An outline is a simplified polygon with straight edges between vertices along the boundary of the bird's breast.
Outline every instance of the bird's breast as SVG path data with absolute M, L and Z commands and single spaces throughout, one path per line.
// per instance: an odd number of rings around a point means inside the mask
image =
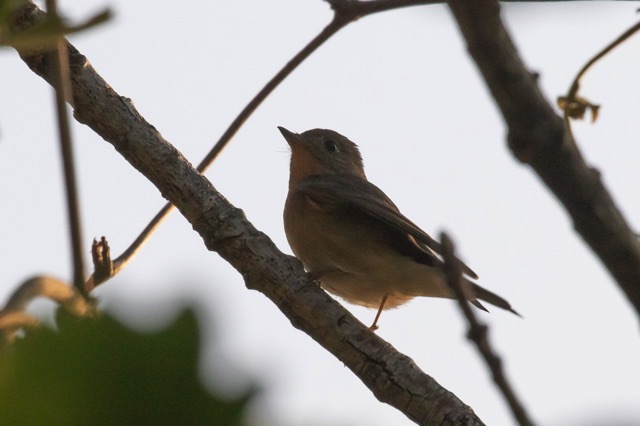
M 338 253 L 343 249 L 343 233 L 340 229 L 340 225 L 327 212 L 323 210 L 308 197 L 292 190 L 287 198 L 284 213 L 284 223 L 286 236 L 293 252 L 303 263 L 308 272 L 316 272 L 339 269 L 342 256 Z

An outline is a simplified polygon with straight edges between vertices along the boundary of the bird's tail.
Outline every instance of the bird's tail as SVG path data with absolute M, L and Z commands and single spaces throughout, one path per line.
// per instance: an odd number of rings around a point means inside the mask
M 474 293 L 477 298 L 498 307 L 511 312 L 518 316 L 522 317 L 518 312 L 513 309 L 510 304 L 506 300 L 492 292 L 474 283 L 470 282 Z M 475 306 L 482 310 L 487 311 L 487 309 L 477 300 L 471 302 Z

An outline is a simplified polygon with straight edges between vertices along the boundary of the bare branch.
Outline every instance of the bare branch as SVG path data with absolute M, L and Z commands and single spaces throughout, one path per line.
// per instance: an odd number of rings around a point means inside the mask
M 517 397 L 503 370 L 501 359 L 492 348 L 488 339 L 488 327 L 479 321 L 471 308 L 462 283 L 462 273 L 461 262 L 455 255 L 453 242 L 444 232 L 440 238 L 443 251 L 444 271 L 449 285 L 456 295 L 458 303 L 469 325 L 467 337 L 474 343 L 487 365 L 496 384 L 509 405 L 513 415 L 520 425 L 527 426 L 534 424 L 528 416 L 526 410 Z
M 85 289 L 87 293 L 91 292 L 96 286 L 105 281 L 114 275 L 115 275 L 114 268 L 114 262 L 111 261 L 110 248 L 105 237 L 104 236 L 98 241 L 94 239 L 91 250 L 94 271 L 86 282 Z
M 37 324 L 37 319 L 30 315 L 23 312 L 8 312 L 6 313 L 0 313 L 0 329 L 15 329 L 23 327 L 29 327 L 33 326 Z
M 637 32 L 640 28 L 640 22 L 634 25 L 618 37 L 612 42 L 599 52 L 585 64 L 575 77 L 571 85 L 568 94 L 558 98 L 557 102 L 560 109 L 564 111 L 566 121 L 570 118 L 578 119 L 582 119 L 586 110 L 591 110 L 592 118 L 593 123 L 597 118 L 599 106 L 591 103 L 585 99 L 577 95 L 580 85 L 580 80 L 592 65 Z M 570 131 L 570 122 L 567 121 L 567 126 Z
M 68 213 L 73 264 L 73 283 L 79 291 L 84 292 L 84 257 L 83 253 L 81 225 L 74 163 L 70 127 L 67 111 L 66 100 L 72 101 L 69 70 L 66 48 L 66 41 L 62 38 L 58 38 L 53 51 L 49 54 L 53 69 L 53 86 L 55 94 L 55 99 L 60 146 L 63 160 L 64 176 L 66 195 L 66 201 Z M 54 21 L 59 21 L 56 0 L 47 0 L 47 7 L 49 14 Z
M 43 297 L 55 302 L 69 312 L 75 315 L 82 316 L 94 315 L 96 311 L 95 305 L 91 299 L 87 298 L 75 288 L 55 278 L 46 276 L 37 276 L 27 280 L 16 289 L 0 313 L 0 348 L 10 344 L 14 339 L 15 331 L 22 327 L 32 326 L 36 324 L 36 320 L 24 312 L 31 301 L 36 298 Z
M 24 311 L 29 303 L 34 299 L 38 297 L 45 297 L 57 303 L 74 315 L 83 316 L 93 315 L 95 312 L 95 306 L 90 300 L 86 300 L 75 288 L 55 278 L 47 276 L 37 276 L 29 279 L 19 286 L 14 292 L 4 307 L 0 312 L 0 314 L 19 311 Z
M 564 206 L 571 217 L 577 231 L 597 255 L 625 293 L 630 302 L 640 316 L 640 242 L 631 230 L 601 180 L 598 172 L 586 164 L 562 118 L 557 115 L 538 87 L 536 76 L 527 70 L 500 18 L 500 6 L 496 0 L 450 0 L 448 3 L 467 43 L 469 52 L 475 61 L 503 116 L 508 128 L 508 144 L 517 159 L 531 166 Z

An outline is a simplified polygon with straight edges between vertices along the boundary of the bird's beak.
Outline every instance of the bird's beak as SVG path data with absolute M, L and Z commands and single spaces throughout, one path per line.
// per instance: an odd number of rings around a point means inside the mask
M 296 133 L 290 131 L 283 127 L 279 126 L 277 127 L 287 142 L 293 148 L 293 144 L 297 144 L 301 143 L 300 135 Z

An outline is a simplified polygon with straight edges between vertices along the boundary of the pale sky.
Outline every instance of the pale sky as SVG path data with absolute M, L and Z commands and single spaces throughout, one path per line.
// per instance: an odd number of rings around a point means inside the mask
M 495 309 L 479 317 L 490 325 L 490 338 L 505 362 L 506 371 L 535 422 L 546 425 L 640 424 L 638 319 L 620 290 L 574 230 L 564 210 L 529 169 L 515 162 L 506 146 L 503 122 L 467 53 L 449 12 L 444 5 L 403 9 L 363 18 L 337 34 L 286 80 L 249 120 L 206 175 L 220 191 L 285 252 L 290 253 L 281 223 L 288 176 L 288 147 L 275 126 L 299 132 L 318 127 L 335 129 L 360 145 L 369 179 L 386 192 L 406 215 L 435 238 L 445 229 L 455 240 L 461 257 L 480 275 L 479 284 L 505 297 L 525 319 Z M 332 18 L 328 4 L 319 0 L 192 2 L 66 0 L 59 7 L 75 20 L 110 5 L 116 16 L 109 24 L 70 39 L 118 93 L 131 98 L 142 115 L 193 163 L 198 163 L 252 96 Z M 215 253 L 210 253 L 188 223 L 175 211 L 134 261 L 122 273 L 95 292 L 103 306 L 135 326 L 150 329 L 168 323 L 184 301 L 196 301 L 204 325 L 201 370 L 210 380 L 241 391 L 251 380 L 259 382 L 265 390 L 251 407 L 250 425 L 410 425 L 404 414 L 379 402 L 347 368 L 289 322 L 266 297 L 245 288 L 241 276 Z M 41 272 L 70 280 L 71 271 L 51 89 L 20 61 L 15 51 L 0 50 L 0 168 L 3 178 L 0 193 L 5 206 L 0 224 L 0 301 L 5 299 L 24 279 Z M 487 425 L 510 425 L 514 421 L 475 349 L 465 339 L 465 324 L 454 301 L 418 298 L 406 306 L 383 314 L 378 334 L 472 408 Z M 640 84 L 639 35 L 616 50 L 584 78 L 581 95 L 603 105 L 597 124 L 577 123 L 573 130 L 586 160 L 601 171 L 603 179 L 632 227 L 640 227 L 640 199 L 638 189 Z M 637 20 L 638 2 L 595 3 L 507 5 L 503 14 L 527 66 L 540 73 L 540 84 L 550 101 L 565 93 L 583 63 Z M 92 238 L 106 235 L 115 254 L 122 252 L 164 202 L 158 191 L 108 144 L 83 125 L 73 123 L 87 254 Z M 345 304 L 363 323 L 370 324 L 376 312 Z M 32 308 L 43 315 L 48 305 L 40 302 Z

